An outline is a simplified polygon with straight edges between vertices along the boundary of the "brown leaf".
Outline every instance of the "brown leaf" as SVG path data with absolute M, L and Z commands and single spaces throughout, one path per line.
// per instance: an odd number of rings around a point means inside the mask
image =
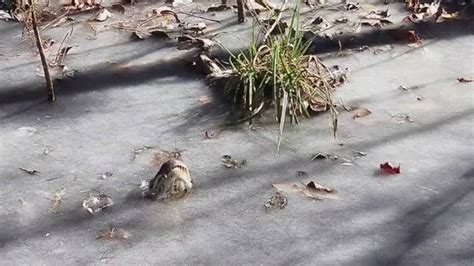
M 310 160 L 312 161 L 317 160 L 321 160 L 328 159 L 329 157 L 329 155 L 320 153 L 313 155 Z
M 362 16 L 362 18 L 366 19 L 370 19 L 381 20 L 390 16 L 388 12 L 388 10 L 381 11 L 379 10 L 372 10 L 374 11 L 370 11 L 367 15 Z
M 360 7 L 360 3 L 358 2 L 352 2 L 346 1 L 345 5 L 344 6 L 345 9 L 351 11 L 355 11 L 359 9 Z
M 35 175 L 39 173 L 39 171 L 32 169 L 31 170 L 29 169 L 21 168 L 20 166 L 19 170 L 21 170 L 26 173 L 30 175 Z
M 47 38 L 49 39 L 44 40 L 42 44 L 43 49 L 46 50 L 50 48 L 55 42 L 55 40 L 51 38 Z
M 288 201 L 287 197 L 277 192 L 277 193 L 264 203 L 264 208 L 265 206 L 266 211 L 277 208 L 282 209 L 287 205 Z
M 304 195 L 309 198 L 311 199 L 318 200 L 323 200 L 320 196 L 313 194 L 311 191 L 307 190 L 302 190 L 303 195 Z
M 184 26 L 184 29 L 188 31 L 200 32 L 207 28 L 207 25 L 205 23 L 201 22 L 199 23 L 189 23 Z
M 69 68 L 65 65 L 60 65 L 63 78 L 75 78 L 77 73 L 77 70 L 75 69 L 71 69 Z
M 406 36 L 408 42 L 410 43 L 409 46 L 420 47 L 422 43 L 422 39 L 420 37 L 414 30 L 409 30 L 411 31 L 407 31 Z
M 0 20 L 4 20 L 7 21 L 11 20 L 15 20 L 15 18 L 8 13 L 3 10 L 0 10 Z
M 440 4 L 440 1 L 434 1 L 431 3 L 426 3 L 418 4 L 414 6 L 414 13 L 409 16 L 405 17 L 403 21 L 409 21 L 413 23 L 417 23 L 431 21 L 437 21 L 438 17 L 443 13 L 443 10 Z
M 188 50 L 193 48 L 197 48 L 207 50 L 214 46 L 215 44 L 212 40 L 208 39 L 198 38 L 192 37 L 188 35 L 178 36 L 178 40 L 177 49 L 180 50 Z
M 392 50 L 393 50 L 393 46 L 390 44 L 386 45 L 385 45 L 377 47 L 374 48 L 373 53 L 374 54 L 376 55 L 382 53 Z
M 222 130 L 220 129 L 209 129 L 205 131 L 205 135 L 207 139 L 211 139 L 216 138 L 218 137 Z
M 355 119 L 367 116 L 371 114 L 372 113 L 369 109 L 365 108 L 358 108 L 352 111 L 355 114 L 351 117 L 354 119 Z
M 154 155 L 153 164 L 159 168 L 165 163 L 169 161 L 171 159 L 181 160 L 182 158 L 182 156 L 181 151 L 160 151 Z
M 310 23 L 314 25 L 319 25 L 323 23 L 324 21 L 325 20 L 321 17 L 319 16 L 314 19 L 312 19 L 314 20 Z
M 111 227 L 103 230 L 99 232 L 99 234 L 97 237 L 98 240 L 102 240 L 111 242 L 122 241 L 126 241 L 130 238 L 130 233 L 122 228 L 115 227 Z
M 398 114 L 391 117 L 393 118 L 399 123 L 404 123 L 406 122 L 413 123 L 414 121 L 409 115 L 405 114 Z
M 333 199 L 337 199 L 338 197 L 334 195 L 336 191 L 335 190 L 317 183 L 311 180 L 307 185 L 301 184 L 288 184 L 284 183 L 280 184 L 271 184 L 277 192 L 292 193 L 301 193 L 307 197 L 313 199 L 317 200 L 321 200 L 325 198 Z
M 306 186 L 307 189 L 310 190 L 314 190 L 324 192 L 330 193 L 334 193 L 336 191 L 332 189 L 324 186 L 313 181 L 310 181 Z
M 458 77 L 457 80 L 459 83 L 467 83 L 474 82 L 474 79 L 461 77 Z
M 171 37 L 169 36 L 167 31 L 162 30 L 154 29 L 150 31 L 148 28 L 139 27 L 138 26 L 132 34 L 133 37 L 139 40 L 142 40 L 149 37 L 153 36 L 160 39 L 171 39 Z
M 64 66 L 64 60 L 67 54 L 72 48 L 73 47 L 69 46 L 67 47 L 63 47 L 56 56 L 55 60 L 49 64 L 52 67 L 60 66 Z
M 307 100 L 307 101 L 309 109 L 314 112 L 323 112 L 328 110 L 328 103 L 323 100 L 323 99 L 315 97 L 313 97 Z
M 219 12 L 229 10 L 233 8 L 229 6 L 226 5 L 226 4 L 222 4 L 218 6 L 214 6 L 210 7 L 205 11 L 208 12 Z
M 117 4 L 113 4 L 110 8 L 113 12 L 121 13 L 121 14 L 125 13 L 125 8 L 122 4 L 116 3 Z
M 245 160 L 243 160 L 242 163 L 240 163 L 232 158 L 230 155 L 224 155 L 221 160 L 222 160 L 222 165 L 226 167 L 227 168 L 235 169 L 236 168 L 242 168 L 240 167 L 244 165 L 248 162 Z
M 342 23 L 347 23 L 349 21 L 347 17 L 341 17 L 336 19 L 335 18 L 334 23 L 335 23 L 344 24 Z
M 365 25 L 378 28 L 382 28 L 384 25 L 388 25 L 393 24 L 390 20 L 386 19 L 364 19 L 360 21 L 361 25 Z
M 288 184 L 282 183 L 280 184 L 272 184 L 272 187 L 278 192 L 293 193 L 297 193 L 301 191 L 301 187 L 300 187 L 296 184 Z
M 101 22 L 105 21 L 111 17 L 112 17 L 112 13 L 108 11 L 108 10 L 104 8 L 105 9 L 101 9 L 95 16 L 93 20 Z
M 97 195 L 91 195 L 86 199 L 84 200 L 82 205 L 90 214 L 94 214 L 100 211 L 113 205 L 113 202 L 111 198 L 106 195 L 102 193 L 101 193 Z
M 54 196 L 51 198 L 52 206 L 50 209 L 50 211 L 57 212 L 60 208 L 64 202 L 64 198 L 66 194 L 66 190 L 64 188 L 60 190 L 54 192 Z

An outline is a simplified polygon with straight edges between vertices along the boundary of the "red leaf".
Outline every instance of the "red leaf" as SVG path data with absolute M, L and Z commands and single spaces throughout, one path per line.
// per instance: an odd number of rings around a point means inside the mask
M 400 164 L 398 167 L 394 167 L 387 162 L 383 163 L 385 164 L 380 164 L 381 174 L 389 174 L 391 175 L 396 174 L 400 174 Z

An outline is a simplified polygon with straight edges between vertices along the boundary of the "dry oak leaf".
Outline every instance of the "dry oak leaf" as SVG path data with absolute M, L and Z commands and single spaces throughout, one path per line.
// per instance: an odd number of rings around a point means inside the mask
M 358 108 L 352 111 L 355 114 L 352 117 L 354 120 L 358 118 L 364 117 L 370 115 L 372 113 L 369 109 L 365 108 Z

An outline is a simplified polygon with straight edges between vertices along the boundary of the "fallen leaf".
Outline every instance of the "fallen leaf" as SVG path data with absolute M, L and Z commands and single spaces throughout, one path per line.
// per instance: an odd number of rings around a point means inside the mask
M 386 45 L 385 45 L 374 48 L 373 53 L 374 54 L 376 55 L 382 53 L 389 51 L 393 49 L 393 46 L 390 44 Z
M 370 11 L 367 15 L 362 16 L 362 18 L 366 19 L 370 19 L 381 20 L 390 16 L 388 12 L 388 10 L 381 11 L 379 10 L 372 10 L 374 11 Z
M 225 155 L 221 158 L 222 164 L 222 165 L 226 167 L 227 168 L 233 169 L 237 168 L 241 168 L 243 166 L 247 164 L 247 160 L 243 160 L 243 161 L 239 163 L 237 160 L 231 159 L 233 158 L 229 155 Z
M 63 189 L 54 192 L 54 196 L 51 198 L 52 204 L 52 206 L 49 211 L 56 212 L 59 210 L 62 205 L 64 201 L 64 198 L 66 194 L 66 192 L 65 188 L 61 188 Z
M 312 161 L 316 160 L 320 160 L 327 159 L 328 157 L 328 155 L 326 154 L 325 154 L 320 153 L 313 155 L 310 160 Z
M 49 64 L 51 67 L 62 66 L 64 66 L 64 60 L 67 54 L 67 53 L 73 48 L 69 46 L 67 47 L 63 47 L 57 54 L 54 60 L 54 61 Z
M 182 151 L 178 151 L 176 150 L 174 151 L 160 151 L 154 155 L 153 164 L 159 168 L 161 168 L 162 165 L 167 162 L 171 159 L 181 160 L 182 158 Z
M 396 174 L 400 174 L 400 164 L 398 167 L 394 167 L 387 162 L 383 163 L 385 164 L 380 164 L 381 175 L 382 174 L 389 174 L 391 175 Z
M 264 208 L 265 206 L 266 211 L 277 208 L 282 209 L 287 205 L 288 201 L 287 197 L 277 192 L 277 193 L 264 203 Z
M 352 111 L 355 114 L 352 117 L 354 120 L 358 118 L 364 117 L 370 115 L 372 113 L 369 109 L 365 108 L 358 108 Z
M 158 37 L 156 38 L 163 39 L 171 39 L 171 38 L 168 34 L 168 32 L 163 30 L 154 29 L 140 28 L 136 28 L 134 32 L 133 30 L 132 36 L 139 40 L 142 40 L 151 36 Z
M 199 23 L 189 23 L 184 26 L 184 30 L 189 31 L 197 32 L 201 32 L 208 27 L 207 26 L 205 23 L 201 22 Z
M 217 6 L 212 6 L 207 9 L 206 12 L 219 12 L 229 10 L 233 8 L 225 4 L 222 4 Z
M 335 65 L 331 68 L 331 72 L 329 81 L 328 81 L 331 85 L 336 86 L 340 86 L 345 83 L 347 82 L 349 74 L 350 74 L 351 70 L 348 68 L 341 68 L 340 66 L 336 65 Z
M 198 38 L 192 37 L 188 35 L 178 36 L 178 40 L 177 49 L 180 50 L 188 50 L 193 48 L 204 49 L 202 50 L 207 50 L 214 46 L 215 44 L 212 40 L 208 39 Z
M 359 9 L 360 7 L 360 3 L 358 2 L 352 2 L 346 1 L 345 5 L 344 6 L 345 9 L 349 11 L 355 11 Z
M 221 132 L 221 130 L 220 130 L 209 129 L 205 131 L 204 134 L 206 137 L 206 138 L 210 139 L 217 138 Z
M 279 184 L 272 184 L 272 187 L 278 192 L 292 193 L 296 193 L 301 191 L 301 187 L 296 184 L 290 184 L 283 183 Z
M 306 186 L 307 189 L 310 190 L 314 190 L 324 192 L 330 193 L 334 193 L 335 191 L 334 189 L 324 186 L 313 181 L 310 181 Z
M 13 16 L 12 16 L 8 13 L 3 10 L 0 10 L 0 20 L 4 20 L 7 21 L 11 20 L 15 20 Z
M 391 117 L 394 118 L 398 123 L 402 123 L 406 122 L 413 123 L 414 121 L 409 115 L 405 114 L 398 114 Z
M 430 3 L 422 3 L 414 6 L 414 13 L 404 18 L 403 21 L 409 21 L 413 23 L 416 23 L 432 21 L 437 21 L 439 17 L 443 12 L 443 10 L 440 4 L 440 1 L 434 1 Z
M 360 24 L 363 25 L 379 28 L 381 28 L 385 25 L 389 25 L 393 24 L 390 20 L 386 19 L 364 19 L 360 21 Z
M 61 68 L 63 78 L 71 78 L 71 79 L 76 77 L 77 71 L 76 69 L 71 69 L 66 66 L 67 65 L 63 65 L 61 66 L 62 70 Z
M 111 198 L 102 193 L 101 193 L 97 195 L 91 195 L 86 199 L 84 200 L 82 205 L 90 214 L 94 214 L 104 209 L 112 206 L 113 202 Z
M 208 74 L 209 75 L 205 78 L 209 80 L 211 79 L 211 75 L 216 79 L 230 77 L 231 73 L 232 74 L 231 70 L 224 70 L 220 65 L 218 60 L 216 59 L 212 59 L 204 53 L 200 53 L 195 59 L 194 64 L 198 69 L 206 74 Z
M 367 156 L 368 154 L 368 153 L 360 151 L 355 151 L 355 153 L 359 156 Z
M 370 49 L 370 47 L 365 45 L 354 49 L 351 50 L 358 52 L 362 52 Z
M 30 175 L 35 175 L 41 172 L 38 171 L 33 169 L 30 170 L 30 169 L 21 168 L 21 167 L 18 169 Z
M 122 4 L 116 3 L 117 4 L 113 4 L 110 8 L 113 12 L 121 13 L 121 14 L 125 13 L 125 8 Z
M 284 184 L 286 183 L 279 184 L 271 184 L 278 193 L 300 193 L 309 198 L 317 200 L 323 200 L 324 198 L 337 199 L 337 196 L 333 195 L 336 191 L 334 189 L 324 186 L 313 181 L 309 181 L 306 185 L 304 183 L 300 184 Z
M 51 38 L 47 38 L 49 39 L 44 40 L 42 44 L 43 49 L 46 50 L 50 48 L 55 42 L 55 40 Z
M 314 19 L 313 20 L 311 23 L 311 24 L 316 25 L 318 25 L 324 22 L 324 19 L 321 17 L 319 16 Z
M 97 239 L 100 240 L 112 242 L 121 241 L 126 241 L 128 240 L 130 236 L 129 232 L 121 228 L 116 227 L 112 227 L 103 230 L 98 233 Z
M 467 83 L 474 82 L 474 79 L 461 77 L 458 77 L 457 80 L 459 83 Z
M 104 8 L 105 9 L 100 10 L 95 16 L 93 20 L 101 22 L 105 21 L 111 17 L 112 17 L 112 13 L 108 11 L 108 10 Z
M 422 40 L 418 34 L 413 30 L 409 30 L 411 31 L 407 31 L 406 37 L 408 42 L 409 42 L 409 46 L 418 47 L 422 45 Z
M 346 17 L 341 17 L 336 19 L 335 18 L 334 23 L 344 24 L 342 23 L 346 23 L 350 20 Z

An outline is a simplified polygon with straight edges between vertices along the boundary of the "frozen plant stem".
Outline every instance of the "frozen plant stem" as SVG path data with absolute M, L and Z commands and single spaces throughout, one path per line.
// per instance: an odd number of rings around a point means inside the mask
M 32 27 L 33 29 L 36 45 L 40 56 L 43 69 L 46 82 L 46 88 L 49 102 L 53 102 L 56 101 L 53 84 L 52 81 L 49 70 L 48 63 L 46 59 L 42 45 L 42 42 L 37 23 L 36 19 L 36 15 L 34 5 L 34 0 L 28 0 L 28 3 L 30 7 Z
M 244 8 L 243 1 L 245 0 L 237 0 L 237 5 L 238 17 L 238 21 L 239 23 L 243 23 L 245 21 L 244 12 Z

